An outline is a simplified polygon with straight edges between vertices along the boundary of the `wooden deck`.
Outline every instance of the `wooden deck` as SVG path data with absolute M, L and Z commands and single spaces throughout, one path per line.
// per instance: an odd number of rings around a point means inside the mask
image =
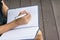
M 39 11 L 40 17 L 40 30 L 43 32 L 44 40 L 60 40 L 60 0 L 5 0 L 6 3 L 10 9 L 12 8 L 23 7 L 35 5 L 38 5 L 39 6 L 39 10 L 38 8 Z

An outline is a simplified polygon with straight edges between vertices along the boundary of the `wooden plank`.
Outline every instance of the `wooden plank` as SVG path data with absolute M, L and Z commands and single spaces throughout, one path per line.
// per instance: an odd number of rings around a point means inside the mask
M 4 0 L 4 1 L 9 8 L 10 8 L 10 0 Z
M 30 0 L 21 0 L 21 7 L 31 6 L 30 5 Z
M 20 5 L 20 0 L 11 0 L 11 5 L 10 3 L 11 8 L 18 8 Z
M 20 0 L 5 0 L 5 2 L 8 6 L 8 7 L 12 9 L 12 8 L 16 8 L 20 7 Z
M 44 32 L 43 25 L 42 14 L 41 9 L 40 0 L 31 0 L 31 5 L 34 6 L 32 5 L 37 5 L 38 7 L 39 18 L 40 24 L 39 22 L 40 29 L 42 32 L 44 36 Z
M 60 40 L 60 0 L 52 0 L 53 8 L 56 21 L 58 32 L 59 36 L 58 34 L 59 37 L 59 40 Z
M 43 16 L 43 20 L 45 31 L 45 40 L 58 40 L 58 38 L 56 26 L 54 15 L 53 13 L 54 13 L 52 9 L 52 7 L 51 0 L 41 0 L 42 8 Z

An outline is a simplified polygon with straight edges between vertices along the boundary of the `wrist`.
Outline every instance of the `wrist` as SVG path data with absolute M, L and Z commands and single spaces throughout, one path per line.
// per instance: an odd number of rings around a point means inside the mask
M 17 19 L 13 22 L 18 26 L 19 24 L 19 23 Z

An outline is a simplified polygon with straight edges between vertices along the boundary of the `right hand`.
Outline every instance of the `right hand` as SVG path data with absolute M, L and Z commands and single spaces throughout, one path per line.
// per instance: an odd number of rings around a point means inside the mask
M 30 14 L 26 11 L 25 10 L 21 12 L 20 13 L 18 16 L 25 14 L 27 14 L 25 16 L 20 18 L 16 19 L 16 23 L 19 25 L 27 24 L 30 20 L 31 18 L 31 14 Z

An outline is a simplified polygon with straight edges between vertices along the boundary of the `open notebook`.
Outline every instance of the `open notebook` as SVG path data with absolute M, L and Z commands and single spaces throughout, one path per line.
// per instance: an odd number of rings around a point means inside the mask
M 0 37 L 1 40 L 15 40 L 28 39 L 34 39 L 36 35 L 39 28 L 39 27 L 38 23 L 39 25 L 38 18 L 38 6 L 31 6 L 29 7 L 20 8 L 12 9 L 8 10 L 8 14 L 7 23 L 8 23 L 16 19 L 16 17 L 21 11 L 25 10 L 31 14 L 31 19 L 29 23 L 24 25 L 20 25 L 14 28 L 13 29 L 6 32 Z

